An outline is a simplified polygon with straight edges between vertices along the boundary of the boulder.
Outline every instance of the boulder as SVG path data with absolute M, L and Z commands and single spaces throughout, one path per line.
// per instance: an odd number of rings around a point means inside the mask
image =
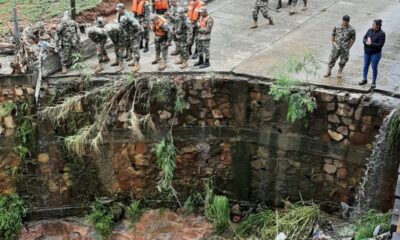
M 330 130 L 328 130 L 328 132 L 331 138 L 332 139 L 338 142 L 339 142 L 344 139 L 344 136 L 341 134 L 337 132 Z
M 38 156 L 38 162 L 39 162 L 43 164 L 47 163 L 49 161 L 49 157 L 48 153 L 40 153 Z
M 337 169 L 337 167 L 336 166 L 331 164 L 325 163 L 323 167 L 323 171 L 329 174 L 333 174 L 336 173 Z

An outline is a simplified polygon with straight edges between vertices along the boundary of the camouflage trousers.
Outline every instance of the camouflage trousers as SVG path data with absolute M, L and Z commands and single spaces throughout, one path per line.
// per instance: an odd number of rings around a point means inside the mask
M 142 37 L 140 40 L 141 41 L 149 42 L 149 27 L 145 27 L 144 24 L 144 17 L 138 17 L 138 20 L 140 24 L 143 28 L 144 29 Z
M 190 23 L 190 28 L 191 28 L 189 32 L 190 33 L 192 34 L 191 39 L 190 37 L 191 41 L 189 45 L 190 49 L 192 47 L 195 42 L 196 44 L 196 48 L 198 48 L 198 41 L 197 36 L 198 28 L 196 24 L 197 23 Z
M 162 55 L 162 59 L 166 61 L 167 60 L 168 50 L 167 39 L 165 38 L 157 38 L 156 37 L 155 42 L 156 55 Z
M 96 55 L 98 59 L 99 60 L 100 60 L 104 57 L 107 56 L 107 52 L 105 48 L 105 46 L 106 42 L 100 42 L 102 43 L 97 43 L 96 46 Z
M 335 64 L 339 57 L 340 58 L 339 65 L 340 67 L 344 67 L 345 66 L 349 59 L 349 55 L 350 49 L 333 47 L 328 61 L 328 67 L 332 68 L 336 65 Z
M 177 37 L 177 41 L 175 41 L 176 47 L 176 48 L 180 53 L 181 58 L 185 60 L 187 60 L 189 59 L 188 48 L 187 40 L 186 39 L 182 39 L 181 41 L 180 37 Z
M 114 44 L 114 50 L 116 57 L 116 61 L 120 62 L 123 61 L 123 56 L 125 48 L 124 46 L 115 46 Z
M 268 13 L 268 4 L 265 5 L 261 5 L 263 6 L 257 5 L 256 4 L 253 10 L 253 20 L 256 21 L 258 20 L 258 17 L 260 10 L 264 18 L 268 19 L 270 17 Z
M 293 0 L 292 3 L 293 7 L 294 6 L 298 3 L 298 0 Z M 307 5 L 307 0 L 303 0 L 303 3 L 306 7 Z
M 75 47 L 71 46 L 63 46 L 59 51 L 60 60 L 62 65 L 71 65 L 73 60 L 73 54 L 78 53 L 78 51 Z
M 198 51 L 200 55 L 203 54 L 204 54 L 205 59 L 209 59 L 210 57 L 210 41 L 209 39 L 205 40 L 203 40 L 199 39 L 198 42 Z
M 132 39 L 131 39 L 129 43 L 130 43 L 129 48 L 131 52 L 132 53 L 135 60 L 139 61 L 140 59 L 140 48 L 139 50 L 140 45 L 141 37 L 139 36 Z

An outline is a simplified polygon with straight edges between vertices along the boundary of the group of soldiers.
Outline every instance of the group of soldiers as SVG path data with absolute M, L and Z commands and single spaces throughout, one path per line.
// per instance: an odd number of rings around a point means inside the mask
M 206 68 L 210 66 L 210 47 L 211 33 L 213 26 L 213 21 L 202 1 L 198 0 L 191 0 L 188 2 L 187 9 L 181 7 L 177 0 L 154 0 L 152 7 L 148 0 L 133 0 L 132 11 L 128 11 L 122 3 L 117 4 L 116 8 L 117 12 L 117 17 L 115 22 L 106 23 L 106 19 L 100 16 L 96 18 L 95 25 L 87 30 L 88 36 L 96 45 L 96 49 L 98 62 L 94 73 L 99 73 L 104 70 L 103 63 L 110 61 L 106 49 L 106 44 L 109 36 L 114 47 L 116 61 L 110 65 L 117 67 L 116 72 L 121 72 L 124 68 L 124 61 L 127 62 L 133 61 L 127 65 L 132 67 L 132 72 L 138 72 L 140 69 L 140 48 L 145 53 L 149 51 L 150 30 L 154 31 L 155 57 L 151 64 L 159 64 L 158 70 L 163 71 L 167 66 L 168 50 L 174 40 L 176 48 L 171 55 L 180 57 L 176 63 L 183 69 L 188 67 L 188 61 L 191 54 L 193 59 L 199 59 L 194 65 L 202 68 Z M 57 47 L 62 65 L 62 72 L 67 73 L 67 66 L 71 64 L 73 53 L 79 50 L 80 42 L 77 23 L 68 17 L 62 19 L 57 30 Z M 192 55 L 192 47 L 195 46 L 195 50 Z

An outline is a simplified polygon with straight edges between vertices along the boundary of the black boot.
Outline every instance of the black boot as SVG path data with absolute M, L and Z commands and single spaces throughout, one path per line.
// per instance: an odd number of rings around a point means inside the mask
M 282 0 L 278 0 L 278 6 L 275 8 L 278 9 L 282 8 Z
M 288 5 L 292 5 L 292 0 L 289 0 L 288 3 Z
M 200 68 L 206 68 L 210 66 L 209 59 L 206 59 L 204 63 L 200 65 Z
M 143 38 L 140 42 L 140 44 L 139 49 L 143 49 Z
M 149 50 L 149 45 L 147 40 L 145 43 L 145 44 L 143 52 L 148 52 Z
M 198 58 L 198 50 L 196 46 L 195 52 L 192 57 L 192 59 L 194 59 Z
M 188 53 L 190 57 L 192 54 L 192 46 L 188 46 Z
M 200 54 L 199 61 L 194 64 L 194 66 L 199 66 L 203 64 L 204 62 L 203 56 L 201 55 Z

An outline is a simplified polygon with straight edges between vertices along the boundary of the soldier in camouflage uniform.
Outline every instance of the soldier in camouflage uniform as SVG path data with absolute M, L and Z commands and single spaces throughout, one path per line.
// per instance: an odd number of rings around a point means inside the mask
M 149 34 L 150 22 L 151 6 L 148 0 L 138 0 L 137 5 L 134 9 L 133 12 L 136 18 L 144 29 L 140 43 L 139 49 L 143 49 L 144 48 L 143 52 L 148 52 L 149 48 Z M 144 41 L 144 45 L 143 47 L 143 43 Z
M 290 11 L 289 12 L 290 15 L 296 14 L 297 12 L 297 6 L 298 0 L 293 0 L 292 7 Z M 303 0 L 303 4 L 302 11 L 305 11 L 307 8 L 307 0 Z
M 267 0 L 256 0 L 256 1 L 253 12 L 253 21 L 254 19 L 253 25 L 249 28 L 253 29 L 258 27 L 257 20 L 258 22 L 258 15 L 261 10 L 262 13 L 264 18 L 268 19 L 269 20 L 269 24 L 272 25 L 274 24 L 273 21 L 272 17 L 268 14 L 269 6 L 268 7 L 269 1 Z
M 56 51 L 59 53 L 62 66 L 62 72 L 64 75 L 67 71 L 67 66 L 72 64 L 72 58 L 74 54 L 79 52 L 80 43 L 79 28 L 76 22 L 70 18 L 70 17 L 66 12 L 61 20 L 60 24 L 57 26 L 56 43 Z
M 176 32 L 175 31 L 176 37 L 177 50 L 178 49 L 179 49 L 180 55 L 180 60 L 176 62 L 177 65 L 181 64 L 183 64 L 179 67 L 183 69 L 189 66 L 187 62 L 189 57 L 188 49 L 188 45 L 189 45 L 191 41 L 190 37 L 192 36 L 190 29 L 191 29 L 189 25 L 188 20 L 185 14 L 185 9 L 181 7 L 179 7 L 177 11 L 178 14 Z
M 175 43 L 175 47 L 176 45 L 175 51 L 170 54 L 173 56 L 175 56 L 179 54 L 179 50 L 177 42 L 176 33 L 178 18 L 178 14 L 177 12 L 178 8 L 177 4 L 177 0 L 171 0 L 170 3 L 169 9 L 167 11 L 165 15 L 165 17 L 168 21 L 171 27 L 173 36 L 173 40 Z
M 152 28 L 154 32 L 155 36 L 155 41 L 156 55 L 155 60 L 152 61 L 152 64 L 156 64 L 161 61 L 160 65 L 159 66 L 159 71 L 163 71 L 166 67 L 167 63 L 168 48 L 171 44 L 172 38 L 172 32 L 171 28 L 168 23 L 167 20 L 162 17 L 157 15 L 153 15 L 152 20 Z M 162 52 L 162 59 L 160 56 Z
M 105 19 L 101 17 L 97 17 L 96 20 L 96 26 L 89 28 L 87 32 L 88 32 L 88 36 L 96 45 L 96 50 L 97 54 L 96 55 L 98 59 L 98 64 L 95 71 L 96 74 L 100 72 L 104 69 L 100 63 L 107 62 L 110 60 L 107 53 L 105 46 L 108 38 L 107 33 L 104 28 L 105 24 Z
M 338 58 L 340 57 L 339 68 L 337 76 L 338 78 L 342 77 L 343 68 L 349 59 L 349 54 L 350 50 L 354 43 L 356 38 L 356 32 L 349 23 L 351 18 L 346 14 L 342 19 L 342 24 L 334 28 L 332 34 L 332 50 L 328 62 L 328 66 L 327 73 L 323 76 L 328 78 L 331 74 L 331 71 L 335 64 Z
M 119 3 L 116 7 L 117 15 L 117 19 L 118 23 L 120 23 L 123 16 L 125 16 L 129 18 L 133 18 L 134 17 L 132 13 L 128 12 L 125 8 L 125 7 L 123 3 Z M 134 58 L 132 58 L 131 45 L 130 38 L 126 33 L 125 45 L 124 46 L 125 54 L 123 57 L 127 60 L 125 61 L 130 61 Z
M 143 28 L 140 24 L 135 18 L 126 16 L 122 16 L 120 22 L 121 25 L 129 39 L 130 47 L 129 45 L 130 52 L 134 54 L 134 59 L 133 63 L 127 65 L 129 66 L 133 66 L 133 67 L 132 71 L 135 72 L 139 71 L 140 67 L 139 61 L 140 59 L 140 54 L 139 47 L 143 32 Z
M 124 68 L 123 63 L 123 55 L 125 43 L 125 33 L 120 24 L 116 23 L 108 23 L 105 27 L 105 29 L 112 42 L 113 43 L 116 57 L 116 61 L 110 66 L 118 66 L 117 71 L 117 72 L 121 72 Z
M 201 13 L 201 17 L 198 23 L 198 37 L 197 35 L 199 46 L 198 45 L 199 51 L 199 60 L 198 62 L 194 64 L 194 66 L 198 66 L 201 68 L 206 68 L 210 66 L 209 57 L 210 59 L 210 49 L 211 33 L 213 25 L 213 19 L 212 17 L 208 15 L 208 12 L 206 7 L 202 7 L 200 11 Z

